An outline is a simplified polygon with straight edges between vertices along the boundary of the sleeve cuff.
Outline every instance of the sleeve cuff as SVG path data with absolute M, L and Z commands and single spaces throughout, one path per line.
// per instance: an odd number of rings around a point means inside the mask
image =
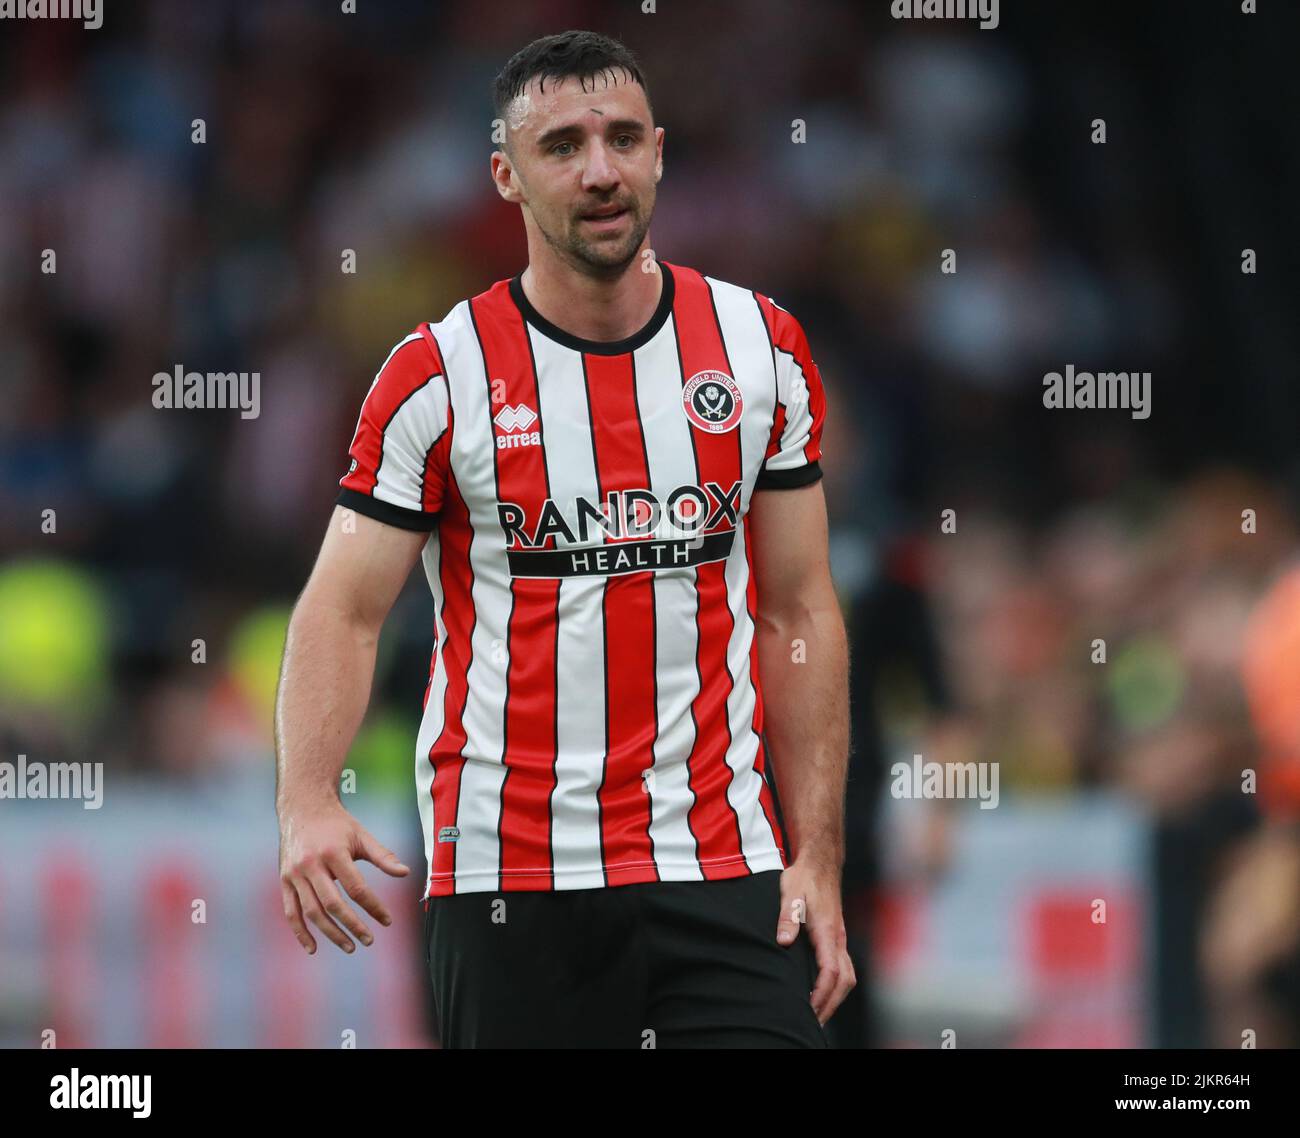
M 772 489 L 791 489 L 809 485 L 822 478 L 823 474 L 819 462 L 816 460 L 794 468 L 777 470 L 769 469 L 765 466 L 760 471 L 755 483 L 755 490 Z
M 365 515 L 386 524 L 411 531 L 433 531 L 437 526 L 438 514 L 408 509 L 348 488 L 343 488 L 336 499 L 336 504 Z

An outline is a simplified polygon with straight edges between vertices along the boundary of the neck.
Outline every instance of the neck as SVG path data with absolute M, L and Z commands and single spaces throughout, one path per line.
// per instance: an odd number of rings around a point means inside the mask
M 633 336 L 651 319 L 659 303 L 663 286 L 662 273 L 643 271 L 641 266 L 652 259 L 642 255 L 648 246 L 644 246 L 618 275 L 607 277 L 592 276 L 560 261 L 555 257 L 532 258 L 519 279 L 526 297 L 541 316 L 566 332 L 581 339 L 614 342 Z

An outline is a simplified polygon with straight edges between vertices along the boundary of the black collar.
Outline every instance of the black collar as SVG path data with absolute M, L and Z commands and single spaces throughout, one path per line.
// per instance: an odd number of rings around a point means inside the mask
M 510 294 L 525 320 L 549 338 L 573 350 L 600 355 L 617 355 L 633 351 L 648 342 L 660 329 L 666 321 L 673 305 L 675 286 L 673 275 L 666 264 L 655 258 L 663 277 L 661 296 L 657 308 L 647 323 L 640 330 L 619 341 L 597 341 L 580 338 L 556 326 L 538 313 L 525 295 L 521 282 L 522 272 L 509 281 Z

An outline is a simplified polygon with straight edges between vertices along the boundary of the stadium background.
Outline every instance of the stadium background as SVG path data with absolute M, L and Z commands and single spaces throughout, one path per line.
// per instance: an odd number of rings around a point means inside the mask
M 852 634 L 855 744 L 845 895 L 864 983 L 834 1026 L 841 1043 L 935 1047 L 951 1029 L 959 1046 L 1238 1046 L 1300 1043 L 1300 606 L 1298 325 L 1281 283 L 1296 276 L 1295 33 L 1276 5 L 1001 3 L 995 31 L 957 20 L 893 20 L 886 1 L 678 3 L 404 3 L 286 0 L 108 4 L 100 31 L 69 21 L 6 21 L 0 41 L 0 760 L 103 762 L 105 804 L 0 800 L 0 1045 L 34 1047 L 51 1028 L 60 1045 L 254 1046 L 422 1045 L 433 1041 L 416 936 L 420 847 L 410 753 L 430 649 L 429 599 L 417 573 L 387 623 L 371 711 L 349 761 L 359 791 L 345 802 L 416 871 L 385 890 L 401 920 L 354 960 L 329 948 L 308 960 L 278 914 L 270 713 L 284 625 L 324 529 L 361 396 L 396 338 L 523 265 L 522 222 L 488 182 L 490 78 L 531 37 L 578 26 L 619 35 L 642 57 L 667 146 L 653 241 L 658 255 L 767 292 L 802 319 L 829 390 L 826 466 L 835 574 Z M 887 765 L 913 756 L 999 763 L 999 807 L 891 798 Z M 1152 372 L 1152 416 L 1042 407 L 1041 376 L 1065 367 Z M 261 373 L 261 413 L 154 410 L 151 376 L 175 368 Z M 1245 769 L 1259 771 L 1260 794 L 1241 793 Z

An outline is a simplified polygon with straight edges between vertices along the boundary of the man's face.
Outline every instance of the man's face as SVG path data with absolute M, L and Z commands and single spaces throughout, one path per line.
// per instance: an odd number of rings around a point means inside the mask
M 567 263 L 599 276 L 617 274 L 634 258 L 645 237 L 654 210 L 656 184 L 662 172 L 662 128 L 654 128 L 643 88 L 621 71 L 607 71 L 585 81 L 586 91 L 575 76 L 546 80 L 544 92 L 537 77 L 507 108 L 507 154 L 493 154 L 493 176 L 503 197 L 521 205 L 543 237 Z

